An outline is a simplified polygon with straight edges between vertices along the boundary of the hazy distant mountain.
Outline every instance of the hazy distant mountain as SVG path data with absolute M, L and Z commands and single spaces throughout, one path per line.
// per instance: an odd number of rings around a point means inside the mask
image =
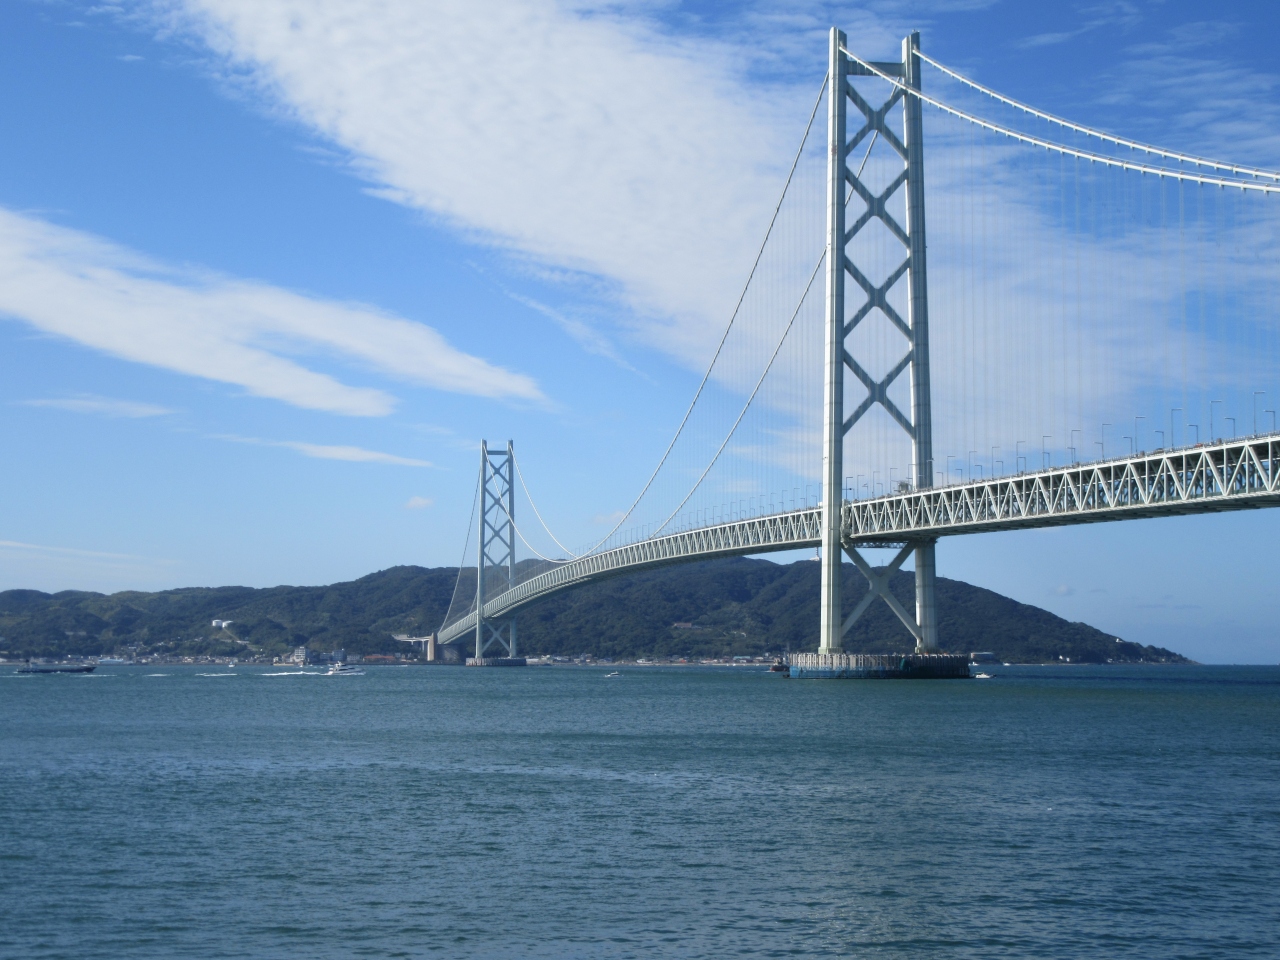
M 12 656 L 109 653 L 133 646 L 155 652 L 228 654 L 249 649 L 276 654 L 303 643 L 321 651 L 339 648 L 366 653 L 405 649 L 391 634 L 426 634 L 439 625 L 458 581 L 457 568 L 402 567 L 381 571 L 355 581 L 319 587 L 189 588 L 153 593 L 126 592 L 109 595 L 71 591 L 51 595 L 26 589 L 0 592 L 0 648 Z M 664 568 L 609 580 L 550 597 L 519 615 L 521 652 L 625 657 L 678 655 L 701 656 L 817 649 L 819 565 L 811 560 L 784 565 L 748 558 L 730 558 Z M 959 581 L 938 578 L 938 602 L 942 646 L 957 652 L 990 651 L 1004 661 L 1041 662 L 1069 657 L 1073 662 L 1137 661 L 1186 662 L 1170 650 L 1124 642 L 1083 623 L 1071 623 L 1044 610 Z M 896 652 L 911 648 L 911 637 L 884 603 L 874 603 L 845 640 L 851 652 Z M 890 588 L 909 610 L 914 608 L 913 576 L 899 573 Z M 865 580 L 846 564 L 846 604 L 852 606 L 866 592 Z M 211 626 L 214 619 L 233 621 L 227 630 Z

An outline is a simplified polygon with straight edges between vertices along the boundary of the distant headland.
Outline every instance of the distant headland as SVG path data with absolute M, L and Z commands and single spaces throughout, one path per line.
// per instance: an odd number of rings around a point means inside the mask
M 8 658 L 125 655 L 274 657 L 287 655 L 299 646 L 371 654 L 413 655 L 413 648 L 393 637 L 429 633 L 441 623 L 458 579 L 458 569 L 399 566 L 347 582 L 323 586 L 185 588 L 151 593 L 123 592 L 110 595 L 77 591 L 48 594 L 32 590 L 0 591 L 0 655 Z M 595 584 L 548 598 L 519 616 L 521 653 L 637 659 L 751 656 L 816 649 L 819 564 L 811 562 L 780 564 L 749 558 L 731 558 L 653 570 Z M 1022 663 L 1187 663 L 1192 661 L 1168 649 L 1140 645 L 961 581 L 938 578 L 939 633 L 945 648 L 957 652 L 989 651 L 998 660 Z M 873 605 L 845 639 L 849 652 L 890 652 L 910 649 L 914 641 L 885 604 Z M 846 602 L 856 604 L 866 588 L 865 580 L 850 566 L 846 575 Z M 891 582 L 891 590 L 909 607 L 913 602 L 912 575 L 900 572 Z

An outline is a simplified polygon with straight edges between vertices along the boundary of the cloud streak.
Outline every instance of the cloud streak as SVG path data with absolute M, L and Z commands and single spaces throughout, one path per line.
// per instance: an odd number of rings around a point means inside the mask
M 673 39 L 654 23 L 614 8 L 574 8 L 554 3 L 389 2 L 372 5 L 341 0 L 157 0 L 142 4 L 169 29 L 196 38 L 236 78 L 249 77 L 268 101 L 349 154 L 354 168 L 386 198 L 421 211 L 533 264 L 605 280 L 636 318 L 638 335 L 685 361 L 705 360 L 726 318 L 782 182 L 803 101 L 812 97 L 821 76 L 825 44 L 817 43 L 812 75 L 804 90 L 746 85 L 744 49 L 717 41 Z M 569 331 L 592 349 L 607 349 L 584 330 Z
M 589 324 L 579 319 L 570 317 L 555 309 L 531 298 L 512 293 L 507 293 L 512 299 L 548 318 L 581 347 L 584 351 L 604 357 L 612 361 L 625 369 L 635 372 L 635 368 L 621 357 L 611 340 Z
M 91 235 L 0 209 L 0 313 L 112 356 L 243 388 L 247 393 L 307 409 L 352 416 L 382 416 L 392 411 L 396 399 L 383 389 L 350 385 L 301 364 L 291 355 L 324 353 L 348 364 L 404 383 L 507 401 L 546 402 L 534 380 L 456 350 L 434 329 L 368 306 L 310 297 L 263 283 L 168 267 Z
M 0 540 L 0 581 L 16 588 L 39 589 L 51 591 L 68 589 L 68 584 L 93 583 L 92 589 L 139 589 L 139 583 L 150 582 L 159 586 L 161 581 L 172 577 L 179 564 L 173 560 L 151 558 L 127 554 L 43 545 L 11 540 Z
M 232 435 L 216 435 L 211 439 L 258 446 L 275 447 L 292 450 L 309 458 L 359 463 L 371 463 L 418 467 L 435 467 L 432 462 L 346 445 L 326 445 L 297 441 L 278 441 Z
M 75 397 L 32 399 L 18 402 L 24 406 L 57 409 L 69 412 L 96 415 L 117 418 L 129 418 L 138 419 L 162 416 L 174 413 L 171 409 L 153 404 L 87 395 L 80 395 Z
M 8 540 L 0 540 L 0 549 L 38 552 L 55 556 L 67 556 L 102 561 L 142 561 L 148 559 L 132 555 L 94 551 L 72 548 L 48 546 Z

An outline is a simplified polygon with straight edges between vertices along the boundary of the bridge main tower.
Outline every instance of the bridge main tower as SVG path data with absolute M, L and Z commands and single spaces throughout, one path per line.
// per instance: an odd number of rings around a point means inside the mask
M 902 62 L 865 64 L 848 53 L 844 32 L 831 28 L 828 82 L 828 151 L 821 595 L 820 654 L 840 652 L 844 635 L 878 595 L 884 599 L 915 637 L 918 652 L 937 651 L 935 538 L 896 543 L 898 553 L 885 571 L 876 573 L 855 548 L 842 543 L 843 487 L 843 448 L 846 435 L 874 404 L 879 404 L 913 441 L 913 483 L 916 489 L 931 487 L 933 479 L 921 101 L 905 93 L 904 88 L 920 89 L 919 33 L 913 33 L 902 41 Z M 848 338 L 873 309 L 879 309 L 905 339 L 906 353 L 880 381 L 872 377 L 848 348 Z M 905 249 L 904 261 L 879 284 L 874 283 L 847 254 L 848 244 L 874 219 L 878 219 Z M 848 165 L 848 156 L 869 138 L 882 140 L 902 159 L 903 169 L 880 193 L 874 193 Z M 846 554 L 871 583 L 868 593 L 847 617 L 842 616 L 841 557 Z M 916 610 L 914 618 L 889 591 L 890 578 L 913 551 L 915 555 Z M 896 81 L 886 102 L 874 108 L 849 81 L 850 76 L 876 76 L 869 66 Z M 910 372 L 911 416 L 906 415 L 888 395 L 889 386 L 904 372 Z M 846 416 L 844 408 L 846 369 L 866 388 L 866 397 Z M 906 319 L 889 302 L 888 293 L 905 274 L 908 287 Z M 899 224 L 886 205 L 899 188 L 905 190 L 906 224 Z M 850 277 L 864 298 L 850 314 L 845 294 Z M 901 99 L 904 131 L 899 137 L 887 117 Z M 848 106 L 852 104 L 863 120 L 852 137 L 847 133 Z M 861 210 L 849 208 L 854 198 Z
M 513 444 L 509 440 L 505 451 L 490 452 L 487 442 L 482 442 L 477 537 L 477 577 L 475 611 L 475 664 L 485 663 L 487 650 L 496 643 L 506 659 L 517 658 L 516 618 L 514 614 L 498 617 L 485 617 L 485 609 L 487 600 L 516 586 L 516 564 L 514 504 L 515 462 Z

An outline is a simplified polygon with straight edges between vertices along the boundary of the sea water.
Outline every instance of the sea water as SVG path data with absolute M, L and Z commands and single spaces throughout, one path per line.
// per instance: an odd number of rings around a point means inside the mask
M 106 666 L 89 676 L 20 676 L 0 667 L 0 955 L 9 958 L 657 958 L 794 957 L 923 958 L 1280 957 L 1280 668 L 1174 667 L 989 668 L 990 681 L 798 681 L 743 668 L 567 668 L 370 667 L 364 676 L 332 677 L 266 668 Z

